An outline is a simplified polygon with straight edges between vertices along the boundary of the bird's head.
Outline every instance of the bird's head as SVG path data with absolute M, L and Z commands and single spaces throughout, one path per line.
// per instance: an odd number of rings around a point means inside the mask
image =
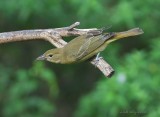
M 61 63 L 62 56 L 61 58 L 62 53 L 60 52 L 62 52 L 61 48 L 57 48 L 55 49 L 51 49 L 47 51 L 42 55 L 37 58 L 36 60 L 44 60 L 54 63 Z

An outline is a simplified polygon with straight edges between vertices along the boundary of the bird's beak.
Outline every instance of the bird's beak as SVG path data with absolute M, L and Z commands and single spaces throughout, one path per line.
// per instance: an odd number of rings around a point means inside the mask
M 37 56 L 36 60 L 46 60 L 45 56 L 43 55 L 42 55 L 38 57 Z

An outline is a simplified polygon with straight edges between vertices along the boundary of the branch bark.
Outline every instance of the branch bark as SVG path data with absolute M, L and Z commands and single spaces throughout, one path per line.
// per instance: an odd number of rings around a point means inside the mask
M 52 29 L 48 29 L 30 30 L 26 30 L 18 31 L 8 32 L 0 33 L 0 44 L 5 43 L 18 41 L 33 40 L 38 39 L 42 39 L 48 41 L 52 44 L 58 48 L 60 48 L 67 44 L 68 43 L 63 40 L 63 37 L 72 36 L 77 36 L 85 34 L 91 34 L 96 35 L 101 34 L 103 30 L 101 29 L 94 28 L 88 29 L 80 29 L 74 28 L 79 25 L 80 25 L 80 22 L 75 22 L 75 23 L 67 27 L 57 28 Z M 98 68 L 105 76 L 110 77 L 114 72 L 113 68 L 101 57 L 100 57 L 98 61 L 94 59 L 91 61 L 91 65 L 92 64 Z

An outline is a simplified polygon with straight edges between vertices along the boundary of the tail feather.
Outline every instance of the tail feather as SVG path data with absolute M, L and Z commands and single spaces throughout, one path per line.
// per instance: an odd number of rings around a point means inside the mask
M 138 28 L 133 28 L 135 29 L 127 30 L 129 31 L 119 32 L 115 33 L 115 37 L 113 38 L 118 38 L 116 39 L 127 37 L 139 35 L 144 33 L 142 29 Z
M 114 37 L 111 37 L 108 42 L 109 43 L 116 40 L 127 37 L 139 35 L 144 33 L 142 29 L 138 28 L 136 28 L 126 31 L 120 32 L 116 32 L 114 33 Z

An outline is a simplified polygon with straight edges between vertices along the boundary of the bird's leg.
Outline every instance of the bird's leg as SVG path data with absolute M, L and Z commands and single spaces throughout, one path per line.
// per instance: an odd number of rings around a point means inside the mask
M 96 62 L 98 59 L 100 54 L 99 52 L 96 56 Z
M 98 62 L 102 57 L 99 57 L 100 53 L 99 52 L 96 56 L 95 60 L 97 60 L 95 62 L 95 66 L 97 66 Z

